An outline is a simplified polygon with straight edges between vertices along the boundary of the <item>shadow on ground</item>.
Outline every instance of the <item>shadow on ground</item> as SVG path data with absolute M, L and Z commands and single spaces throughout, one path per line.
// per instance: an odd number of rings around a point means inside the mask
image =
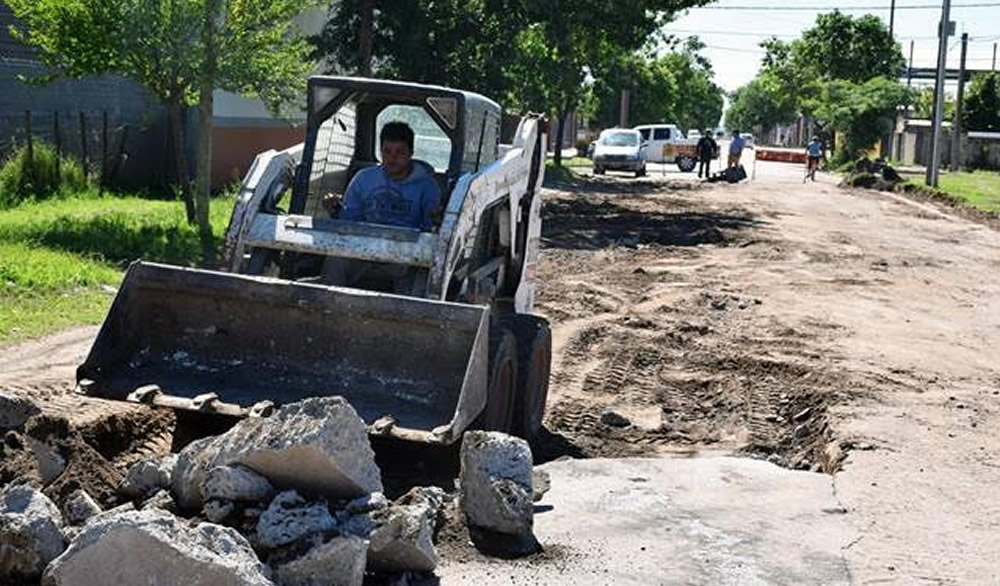
M 670 211 L 647 210 L 602 199 L 573 199 L 566 198 L 548 201 L 543 208 L 543 243 L 548 248 L 558 248 L 592 250 L 613 246 L 631 246 L 655 244 L 665 246 L 696 246 L 702 244 L 726 245 L 734 239 L 731 233 L 757 227 L 762 223 L 748 212 L 740 210 L 710 211 Z
M 648 195 L 667 192 L 689 192 L 707 189 L 709 185 L 701 182 L 673 180 L 658 180 L 652 177 L 632 178 L 621 176 L 578 176 L 572 181 L 546 181 L 545 187 L 573 194 L 602 195 Z

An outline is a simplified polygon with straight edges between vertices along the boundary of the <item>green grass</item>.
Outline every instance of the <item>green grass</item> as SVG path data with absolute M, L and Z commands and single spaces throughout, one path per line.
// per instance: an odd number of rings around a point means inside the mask
M 579 156 L 566 159 L 564 158 L 562 162 L 564 166 L 572 168 L 579 167 L 590 168 L 593 166 L 593 162 L 589 159 L 585 157 L 577 157 Z
M 961 199 L 967 204 L 985 211 L 1000 212 L 1000 172 L 980 171 L 941 174 L 939 178 L 939 188 L 945 192 Z
M 578 171 L 584 168 L 591 169 L 593 165 L 592 160 L 582 157 L 563 158 L 561 167 L 557 167 L 552 159 L 546 160 L 545 179 L 545 183 L 571 183 L 578 179 Z
M 22 204 L 0 212 L 0 345 L 42 335 L 71 326 L 101 322 L 128 263 L 137 258 L 190 266 L 197 264 L 201 252 L 197 229 L 186 223 L 183 206 L 180 202 L 149 200 L 136 197 L 99 197 L 93 192 L 83 192 L 79 196 Z M 232 199 L 213 199 L 210 216 L 218 240 L 228 222 Z

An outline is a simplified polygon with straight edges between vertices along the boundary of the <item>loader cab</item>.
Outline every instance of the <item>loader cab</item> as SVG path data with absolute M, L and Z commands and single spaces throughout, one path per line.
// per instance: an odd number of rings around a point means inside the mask
M 431 165 L 442 192 L 442 207 L 447 205 L 448 198 L 459 177 L 467 173 L 473 173 L 493 162 L 498 156 L 501 112 L 498 104 L 478 94 L 436 86 L 360 78 L 317 76 L 308 79 L 307 130 L 302 160 L 297 170 L 290 208 L 290 213 L 327 217 L 322 201 L 327 195 L 342 196 L 354 175 L 363 168 L 379 164 L 379 134 L 383 125 L 391 121 L 405 121 L 415 132 L 414 157 Z

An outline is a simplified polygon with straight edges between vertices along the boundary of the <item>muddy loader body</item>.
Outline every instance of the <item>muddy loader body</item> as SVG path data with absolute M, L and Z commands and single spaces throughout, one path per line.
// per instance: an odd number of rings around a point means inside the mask
M 469 426 L 531 435 L 539 430 L 548 382 L 550 343 L 546 321 L 531 314 L 540 229 L 540 188 L 544 167 L 544 121 L 533 115 L 520 120 L 512 145 L 500 152 L 500 107 L 482 96 L 446 88 L 353 78 L 315 77 L 309 81 L 307 132 L 304 144 L 258 155 L 243 184 L 226 233 L 223 272 L 138 262 L 132 264 L 86 361 L 77 370 L 78 385 L 87 394 L 234 417 L 266 416 L 275 406 L 313 396 L 342 395 L 353 405 L 373 433 L 427 443 L 453 443 Z M 397 120 L 409 123 L 416 133 L 414 158 L 429 163 L 442 190 L 442 207 L 430 231 L 337 220 L 335 208 L 355 172 L 378 163 L 378 131 L 384 123 Z M 391 293 L 387 283 L 366 279 L 351 288 L 322 285 L 322 265 L 329 256 L 404 268 L 413 277 L 410 295 Z

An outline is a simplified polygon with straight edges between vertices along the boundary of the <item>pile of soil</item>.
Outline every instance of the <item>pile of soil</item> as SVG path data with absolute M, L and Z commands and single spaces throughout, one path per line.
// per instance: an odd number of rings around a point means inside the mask
M 42 408 L 42 413 L 29 419 L 21 430 L 13 430 L 6 433 L 0 446 L 0 486 L 14 482 L 25 483 L 41 490 L 61 507 L 66 498 L 78 489 L 85 489 L 104 509 L 121 504 L 116 490 L 129 466 L 140 460 L 169 453 L 175 418 L 172 411 L 84 398 L 65 393 L 35 392 L 19 387 L 16 392 L 25 393 Z M 32 446 L 54 450 L 57 459 L 65 463 L 65 469 L 47 484 L 43 481 Z

